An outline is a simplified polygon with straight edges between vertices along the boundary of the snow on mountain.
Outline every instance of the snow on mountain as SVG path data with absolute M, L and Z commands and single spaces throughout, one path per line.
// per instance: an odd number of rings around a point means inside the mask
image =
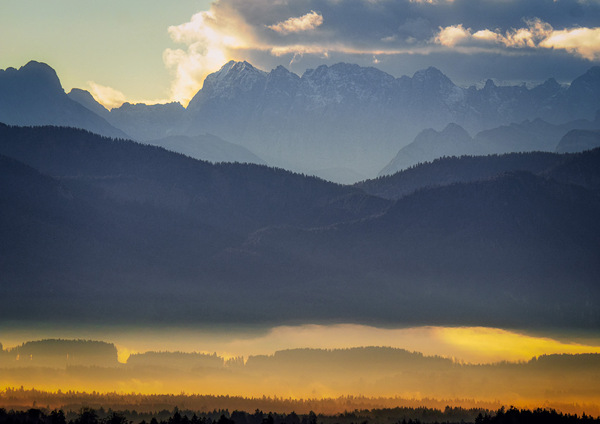
M 207 77 L 204 86 L 193 99 L 187 111 L 187 134 L 209 132 L 251 149 L 271 164 L 303 172 L 332 168 L 347 169 L 362 175 L 374 175 L 403 147 L 409 144 L 424 128 L 443 129 L 450 123 L 456 123 L 472 134 L 527 119 L 543 118 L 559 124 L 576 118 L 589 118 L 600 105 L 600 91 L 595 85 L 600 79 L 592 69 L 574 82 L 573 87 L 564 87 L 551 78 L 541 85 L 530 89 L 525 86 L 499 86 L 489 79 L 483 88 L 463 88 L 456 85 L 438 69 L 431 67 L 417 72 L 411 77 L 397 78 L 374 68 L 342 63 L 308 70 L 300 77 L 280 66 L 267 74 L 246 62 L 229 62 L 219 71 Z M 585 109 L 568 105 L 575 102 L 586 103 Z
M 0 121 L 24 125 L 52 124 L 77 126 L 108 135 L 127 134 L 136 140 L 145 141 L 178 135 L 192 137 L 208 133 L 250 150 L 271 165 L 305 173 L 325 175 L 320 170 L 342 170 L 345 175 L 375 176 L 402 149 L 412 143 L 423 130 L 429 128 L 439 132 L 453 122 L 471 134 L 539 118 L 558 126 L 579 119 L 591 120 L 600 106 L 600 67 L 594 67 L 567 86 L 551 78 L 532 89 L 524 85 L 502 86 L 489 79 L 483 87 L 460 88 L 438 69 L 432 67 L 398 78 L 372 67 L 343 63 L 309 69 L 299 76 L 280 66 L 266 73 L 247 62 L 231 61 L 205 79 L 203 87 L 193 98 L 186 109 L 175 103 L 162 105 L 126 104 L 107 113 L 87 92 L 74 90 L 66 97 L 54 71 L 47 65 L 32 63 L 18 71 L 11 68 L 0 72 Z M 518 136 L 511 148 L 504 140 L 498 144 L 493 131 L 481 144 L 481 152 L 494 153 L 526 148 L 553 150 L 564 133 L 552 133 L 551 142 L 542 140 L 548 133 L 542 127 L 529 144 L 519 141 L 523 133 L 533 134 L 531 128 L 524 131 L 514 127 L 505 130 Z M 451 151 L 452 143 L 446 143 L 441 150 L 418 154 L 404 165 L 419 159 L 432 159 L 438 154 L 464 154 L 461 150 Z M 100 122 L 123 130 L 103 128 Z

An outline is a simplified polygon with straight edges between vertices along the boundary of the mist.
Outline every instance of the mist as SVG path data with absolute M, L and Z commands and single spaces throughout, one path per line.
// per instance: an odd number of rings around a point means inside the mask
M 48 339 L 23 343 L 16 346 L 4 345 L 0 359 L 3 386 L 42 390 L 53 392 L 61 391 L 135 393 L 146 395 L 180 393 L 208 396 L 238 396 L 243 398 L 328 399 L 350 396 L 404 400 L 426 400 L 450 401 L 463 406 L 473 405 L 475 401 L 533 408 L 537 405 L 547 405 L 566 411 L 584 407 L 591 413 L 600 400 L 600 345 L 561 342 L 554 339 L 490 328 L 452 328 L 434 327 L 383 329 L 352 325 L 306 326 L 243 331 L 248 329 L 179 330 L 168 328 L 140 331 L 133 328 L 111 331 L 110 342 Z M 80 335 L 107 335 L 108 329 L 78 329 Z M 77 329 L 49 331 L 45 334 L 73 334 Z M 2 334 L 12 343 L 17 342 L 16 333 Z

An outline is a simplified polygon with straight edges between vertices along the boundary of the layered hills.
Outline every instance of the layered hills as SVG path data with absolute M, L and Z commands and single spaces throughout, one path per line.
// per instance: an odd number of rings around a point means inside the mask
M 525 153 L 475 158 L 442 159 L 352 187 L 260 165 L 204 162 L 154 146 L 98 136 L 82 130 L 51 127 L 23 128 L 2 125 L 0 131 L 2 262 L 2 319 L 58 320 L 189 323 L 198 322 L 277 323 L 339 321 L 405 324 L 468 324 L 519 327 L 596 327 L 600 322 L 598 278 L 600 246 L 599 149 L 575 154 Z
M 482 131 L 471 137 L 465 129 L 454 123 L 449 124 L 441 131 L 436 131 L 430 128 L 419 133 L 411 143 L 401 149 L 394 158 L 381 170 L 380 175 L 390 175 L 418 164 L 449 156 L 461 156 L 468 155 L 475 156 L 522 152 L 557 152 L 562 153 L 589 150 L 600 146 L 598 139 L 598 130 L 600 126 L 600 112 L 593 121 L 581 119 L 560 124 L 552 124 L 538 118 L 532 121 L 527 120 Z
M 600 152 L 598 146 L 600 95 L 600 68 L 593 68 L 566 87 L 551 79 L 538 87 L 498 86 L 489 80 L 482 88 L 460 88 L 434 67 L 398 79 L 377 69 L 345 64 L 318 67 L 298 76 L 281 66 L 267 73 L 246 62 L 230 62 L 209 76 L 187 108 L 175 103 L 160 105 L 129 104 L 107 111 L 86 91 L 74 89 L 66 95 L 55 72 L 45 64 L 31 62 L 18 70 L 10 68 L 0 73 L 0 123 L 0 162 L 0 229 L 1 319 L 193 323 L 202 322 L 280 323 L 333 321 L 390 324 L 436 324 L 596 328 L 600 321 L 600 290 L 596 281 L 600 268 Z M 387 163 L 384 176 L 347 187 L 306 174 L 348 181 L 375 174 Z

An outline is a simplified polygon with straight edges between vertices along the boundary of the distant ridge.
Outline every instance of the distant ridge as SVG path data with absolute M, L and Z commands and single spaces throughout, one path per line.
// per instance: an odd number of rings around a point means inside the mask
M 183 136 L 171 136 L 160 139 L 147 141 L 148 144 L 159 146 L 172 151 L 184 154 L 193 158 L 201 160 L 205 160 L 213 163 L 226 162 L 251 163 L 264 165 L 267 163 L 244 147 L 227 142 L 215 136 L 208 134 L 193 137 Z
M 528 120 L 482 131 L 472 137 L 461 127 L 456 124 L 452 123 L 440 132 L 430 129 L 424 130 L 409 144 L 401 149 L 393 159 L 380 171 L 379 176 L 390 175 L 418 164 L 431 161 L 445 156 L 480 155 L 500 154 L 518 152 L 533 152 L 537 151 L 565 153 L 587 150 L 600 146 L 595 140 L 595 131 L 600 129 L 600 115 L 597 115 L 594 121 L 580 119 L 560 124 L 552 124 L 540 119 Z M 570 137 L 566 136 L 575 131 Z M 575 141 L 576 136 L 581 139 Z
M 452 150 L 451 155 L 500 153 L 529 150 L 552 150 L 567 131 L 573 129 L 598 129 L 584 126 L 560 127 L 569 122 L 593 119 L 600 108 L 600 74 L 595 66 L 566 86 L 551 78 L 536 87 L 497 85 L 489 79 L 483 88 L 457 86 L 438 69 L 431 67 L 398 79 L 375 68 L 343 63 L 309 69 L 301 77 L 280 66 L 266 73 L 247 62 L 231 61 L 205 79 L 203 88 L 194 96 L 187 109 L 176 103 L 151 105 L 125 104 L 108 112 L 82 90 L 73 90 L 68 99 L 78 101 L 89 111 L 69 112 L 73 107 L 54 102 L 37 113 L 35 101 L 24 102 L 22 109 L 14 108 L 16 100 L 4 108 L 0 106 L 0 122 L 23 125 L 53 124 L 85 128 L 100 134 L 123 137 L 99 122 L 104 119 L 139 142 L 175 136 L 195 137 L 208 133 L 248 150 L 271 165 L 302 173 L 319 175 L 337 182 L 346 183 L 377 175 L 399 151 L 408 145 L 424 130 L 430 128 L 440 132 L 452 122 L 474 135 L 493 129 L 506 133 L 500 141 L 494 131 L 475 143 L 476 151 Z M 56 88 L 57 78 L 47 69 L 27 77 L 37 76 L 37 83 L 30 80 L 24 85 L 10 83 L 11 89 L 0 83 L 0 99 L 30 98 L 32 86 Z M 439 143 L 432 151 L 415 152 L 400 165 L 406 166 L 446 154 L 450 146 L 441 147 Z M 535 124 L 540 119 L 558 126 L 554 134 L 533 125 L 526 129 L 522 123 L 526 119 Z M 20 72 L 11 68 L 3 72 L 4 77 Z M 392 172 L 403 169 L 396 166 L 385 171 Z M 23 93 L 15 97 L 15 88 Z M 65 98 L 64 92 L 53 95 Z M 522 140 L 523 130 L 528 134 Z
M 217 72 L 208 76 L 204 86 L 190 103 L 186 112 L 189 132 L 206 131 L 249 148 L 270 163 L 286 168 L 303 171 L 328 168 L 349 169 L 364 175 L 375 175 L 402 147 L 408 145 L 424 128 L 443 128 L 454 122 L 472 134 L 525 120 L 545 119 L 560 124 L 579 119 L 592 120 L 600 106 L 597 72 L 592 69 L 574 81 L 571 86 L 562 86 L 552 79 L 539 86 L 529 89 L 523 86 L 498 86 L 489 80 L 482 89 L 458 87 L 438 69 L 432 67 L 417 72 L 411 77 L 395 78 L 377 69 L 342 63 L 308 70 L 300 77 L 280 67 L 266 73 L 245 62 L 229 62 Z M 453 151 L 452 154 L 502 153 L 527 149 L 532 146 L 495 146 L 491 140 L 477 152 Z M 543 139 L 545 133 L 536 135 Z
M 556 149 L 557 153 L 571 153 L 594 149 L 600 147 L 600 130 L 596 130 L 574 129 L 565 134 L 561 139 Z
M 7 243 L 0 245 L 7 303 L 0 311 L 0 319 L 7 319 L 27 307 L 31 319 L 62 320 L 77 316 L 81 320 L 107 319 L 181 323 L 212 322 L 287 323 L 304 320 L 469 325 L 595 328 L 598 324 L 599 291 L 595 280 L 600 270 L 600 198 L 600 149 L 574 154 L 526 153 L 474 158 L 448 158 L 415 167 L 394 176 L 368 181 L 351 188 L 278 169 L 248 164 L 213 164 L 133 141 L 108 139 L 80 130 L 50 127 L 23 128 L 0 125 L 0 146 L 2 178 L 0 228 Z

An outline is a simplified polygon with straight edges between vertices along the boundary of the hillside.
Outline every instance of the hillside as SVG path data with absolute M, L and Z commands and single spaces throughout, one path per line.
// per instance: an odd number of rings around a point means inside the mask
M 599 150 L 569 155 L 539 153 L 441 160 L 354 187 L 342 186 L 286 171 L 250 164 L 211 164 L 156 147 L 102 137 L 80 130 L 50 127 L 25 128 L 0 126 L 0 152 L 3 156 L 2 230 L 8 243 L 1 244 L 7 306 L 0 312 L 4 318 L 21 316 L 25 319 L 96 319 L 107 316 L 126 321 L 289 323 L 310 320 L 416 324 L 489 325 L 502 327 L 597 326 L 599 295 L 596 280 L 600 262 Z
M 128 141 L 103 138 L 81 130 L 49 127 L 21 128 L 1 125 L 0 130 L 0 153 L 11 157 L 3 157 L 2 232 L 8 242 L 2 244 L 2 273 L 6 278 L 3 289 L 9 302 L 0 312 L 4 318 L 21 316 L 25 319 L 37 319 L 42 316 L 65 319 L 74 315 L 96 319 L 111 310 L 115 319 L 157 319 L 160 310 L 180 321 L 206 316 L 216 320 L 224 318 L 214 314 L 232 289 L 229 278 L 220 286 L 216 276 L 223 272 L 207 266 L 212 256 L 243 241 L 252 232 L 267 225 L 321 226 L 380 213 L 389 203 L 354 188 L 340 186 L 317 179 L 263 166 L 235 164 L 210 164 L 154 147 Z M 215 303 L 200 314 L 188 314 L 195 309 L 193 299 L 209 298 Z M 258 290 L 250 297 L 257 299 L 266 294 Z M 226 275 L 240 271 L 242 267 L 234 266 Z

